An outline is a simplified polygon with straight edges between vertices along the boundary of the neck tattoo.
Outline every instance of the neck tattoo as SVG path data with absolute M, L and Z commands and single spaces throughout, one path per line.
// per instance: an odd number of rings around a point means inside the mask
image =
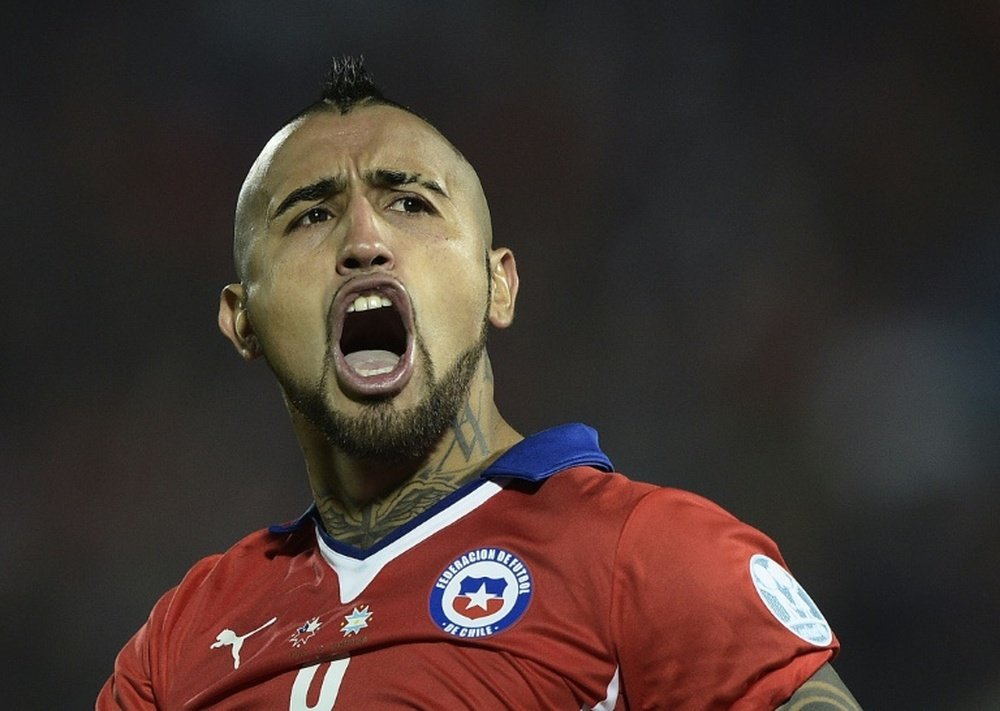
M 490 460 L 491 451 L 481 428 L 479 418 L 467 402 L 453 424 L 445 440 L 446 446 L 438 460 L 423 467 L 396 488 L 357 511 L 348 511 L 332 492 L 316 492 L 317 507 L 326 531 L 339 542 L 363 549 L 372 546 L 391 532 L 404 525 L 480 474 Z

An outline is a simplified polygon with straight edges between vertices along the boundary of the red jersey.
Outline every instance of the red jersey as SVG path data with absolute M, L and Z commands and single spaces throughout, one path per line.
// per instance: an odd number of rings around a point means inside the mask
M 571 424 L 528 437 L 497 460 L 484 474 L 370 549 L 358 550 L 328 537 L 313 508 L 294 523 L 251 534 L 225 553 L 202 560 L 156 604 L 147 622 L 119 654 L 113 674 L 98 697 L 97 709 L 542 709 L 774 709 L 835 654 L 838 643 L 814 603 L 786 570 L 774 542 L 710 502 L 691 493 L 635 482 L 613 472 L 591 428 Z

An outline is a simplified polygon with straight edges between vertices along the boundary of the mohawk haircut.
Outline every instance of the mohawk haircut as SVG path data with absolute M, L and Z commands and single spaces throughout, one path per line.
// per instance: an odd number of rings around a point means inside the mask
M 344 115 L 358 107 L 385 105 L 402 110 L 421 120 L 434 130 L 462 161 L 467 162 L 461 152 L 424 116 L 407 106 L 386 97 L 375 83 L 373 76 L 364 65 L 364 55 L 343 55 L 332 60 L 320 98 L 300 111 L 283 124 L 282 128 L 313 114 L 336 111 Z M 246 182 L 238 202 L 233 249 L 236 272 L 240 281 L 244 280 L 247 269 L 247 254 L 253 239 L 252 230 L 245 221 L 245 214 L 248 208 L 241 208 L 240 204 L 247 194 L 254 194 L 252 190 L 248 192 Z
M 317 111 L 335 109 L 343 116 L 357 106 L 387 105 L 403 110 L 426 121 L 425 118 L 407 106 L 386 97 L 376 84 L 373 76 L 364 64 L 364 55 L 343 55 L 332 60 L 320 98 L 293 117 L 292 121 Z

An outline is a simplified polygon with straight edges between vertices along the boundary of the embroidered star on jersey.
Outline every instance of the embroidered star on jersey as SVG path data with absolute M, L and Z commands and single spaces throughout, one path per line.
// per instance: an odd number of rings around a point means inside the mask
M 303 623 L 289 639 L 293 646 L 297 648 L 305 645 L 307 641 L 315 635 L 322 625 L 317 616 Z
M 344 636 L 356 635 L 363 629 L 367 628 L 369 619 L 373 613 L 369 611 L 369 606 L 366 605 L 360 608 L 355 607 L 351 614 L 345 616 L 345 623 L 341 626 L 341 630 Z
M 465 609 L 470 609 L 475 606 L 485 610 L 489 610 L 488 601 L 496 597 L 487 591 L 485 580 L 476 591 L 468 594 L 468 603 Z

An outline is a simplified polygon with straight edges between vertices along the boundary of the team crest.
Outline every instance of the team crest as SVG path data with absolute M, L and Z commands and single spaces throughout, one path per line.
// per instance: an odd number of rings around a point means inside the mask
M 523 561 L 508 551 L 497 548 L 482 548 L 468 552 L 456 559 L 440 574 L 431 591 L 429 602 L 430 615 L 439 628 L 451 635 L 467 638 L 487 637 L 503 631 L 518 621 L 525 611 L 531 599 L 533 584 L 531 574 Z

